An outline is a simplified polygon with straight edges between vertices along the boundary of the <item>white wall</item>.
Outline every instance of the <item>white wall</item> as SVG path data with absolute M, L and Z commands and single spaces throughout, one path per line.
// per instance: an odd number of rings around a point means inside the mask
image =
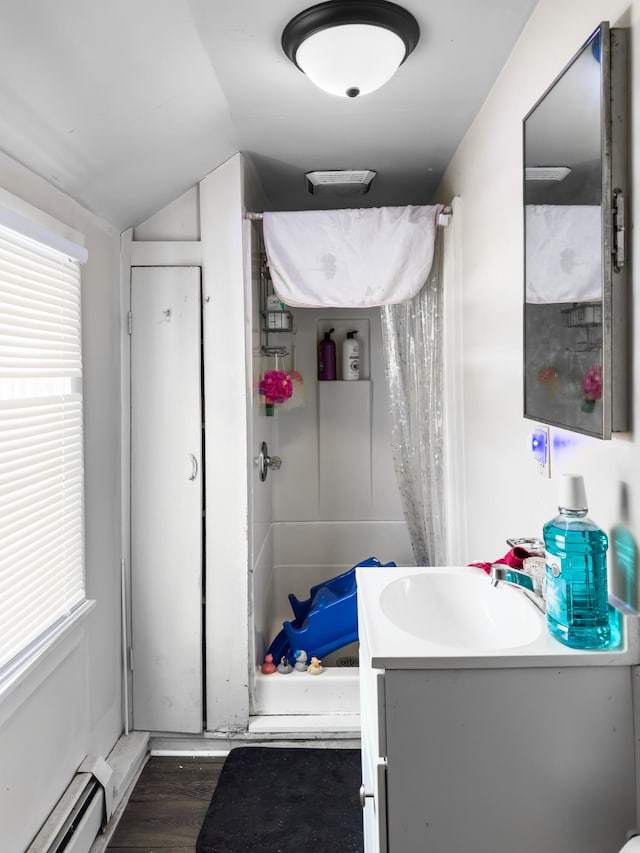
M 257 477 L 255 461 L 259 443 L 265 436 L 255 423 L 253 375 L 254 347 L 250 298 L 252 282 L 245 268 L 255 262 L 255 251 L 246 245 L 250 229 L 243 217 L 246 210 L 257 210 L 262 202 L 260 187 L 247 161 L 237 153 L 200 183 L 203 273 L 206 442 L 207 473 L 206 478 L 207 510 L 206 533 L 207 610 L 206 623 L 207 649 L 207 729 L 218 731 L 244 731 L 248 725 L 250 669 L 253 659 L 253 636 L 249 637 L 252 572 L 268 530 L 270 509 L 268 498 L 256 510 L 248 497 Z M 252 534 L 256 532 L 256 547 L 252 551 Z
M 201 240 L 200 227 L 199 186 L 194 186 L 172 202 L 139 225 L 134 228 L 132 236 L 134 241 L 197 241 Z
M 617 435 L 610 441 L 600 441 L 566 433 L 571 445 L 551 455 L 552 479 L 541 479 L 526 444 L 534 424 L 522 417 L 522 309 L 523 287 L 522 163 L 522 119 L 598 24 L 605 19 L 613 26 L 631 26 L 630 56 L 637 56 L 640 49 L 640 0 L 572 0 L 568 2 L 540 0 L 492 91 L 448 167 L 437 195 L 442 202 L 459 195 L 463 232 L 461 236 L 463 344 L 460 355 L 464 380 L 464 467 L 466 472 L 467 560 L 494 560 L 506 552 L 505 537 L 540 535 L 543 523 L 556 512 L 558 473 L 574 471 L 584 473 L 592 518 L 609 532 L 623 521 L 620 496 L 623 484 L 629 487 L 630 532 L 640 535 L 640 450 L 634 434 Z M 613 567 L 611 586 L 638 607 L 637 581 L 633 578 L 623 582 Z M 637 219 L 640 208 L 640 186 L 631 191 L 631 216 Z M 632 61 L 631 93 L 640 90 L 640 66 Z M 637 139 L 640 119 L 637 109 L 633 115 L 632 139 Z M 639 376 L 640 353 L 636 345 L 633 355 L 635 377 Z M 638 393 L 632 401 L 632 423 L 638 423 Z M 638 257 L 640 242 L 637 232 L 632 235 L 632 253 Z M 636 309 L 633 338 L 639 337 L 640 317 Z
M 273 487 L 280 473 L 269 472 L 265 481 L 260 480 L 259 467 L 256 463 L 262 441 L 266 442 L 270 455 L 279 455 L 278 428 L 278 416 L 266 416 L 265 400 L 259 394 L 259 383 L 264 371 L 269 365 L 261 350 L 260 284 L 261 244 L 260 226 L 256 223 L 244 225 L 250 241 L 250 251 L 245 254 L 245 275 L 248 279 L 247 308 L 250 318 L 249 338 L 251 375 L 249 380 L 250 396 L 249 471 L 249 492 L 251 543 L 251 569 L 249 626 L 252 631 L 250 653 L 250 663 L 261 659 L 270 641 L 268 590 L 271 583 L 274 562 L 273 547 Z
M 23 851 L 60 796 L 86 754 L 107 755 L 122 732 L 120 626 L 120 473 L 119 236 L 115 230 L 40 178 L 0 154 L 0 187 L 83 233 L 90 257 L 82 273 L 85 420 L 86 518 L 86 575 L 88 596 L 98 603 L 82 625 L 72 631 L 9 696 L 0 701 L 0 822 L 3 850 Z
M 293 367 L 305 378 L 301 405 L 295 405 L 297 393 L 278 413 L 278 436 L 285 464 L 275 479 L 275 516 L 278 521 L 403 521 L 403 514 L 393 466 L 390 439 L 390 421 L 382 349 L 380 309 L 307 309 L 293 309 L 295 335 L 293 339 L 295 360 Z M 347 330 L 358 329 L 361 346 L 362 377 L 357 383 L 322 383 L 322 391 L 343 390 L 344 395 L 332 395 L 323 400 L 323 404 L 344 408 L 344 412 L 320 412 L 319 387 L 317 376 L 317 345 L 323 329 L 336 328 L 333 338 L 336 343 L 339 380 L 341 376 L 341 348 Z M 357 441 L 347 470 L 334 473 L 323 471 L 325 461 L 319 455 L 320 419 L 334 413 L 342 424 L 360 434 L 368 459 L 358 453 Z M 356 391 L 365 392 L 371 406 L 369 418 L 360 419 L 363 396 Z M 326 436 L 336 442 L 350 441 L 350 435 Z M 336 489 L 322 500 L 321 492 L 323 487 Z

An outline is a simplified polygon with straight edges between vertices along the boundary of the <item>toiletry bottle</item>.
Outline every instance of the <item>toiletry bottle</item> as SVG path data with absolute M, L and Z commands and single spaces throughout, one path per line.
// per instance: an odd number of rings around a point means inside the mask
M 342 368 L 344 380 L 355 380 L 359 379 L 360 371 L 360 346 L 359 341 L 354 337 L 357 331 L 348 331 L 346 340 L 343 345 L 342 354 Z
M 290 315 L 285 305 L 274 292 L 267 296 L 266 304 L 267 330 L 289 331 L 290 327 Z
M 318 347 L 318 380 L 336 380 L 336 351 L 335 342 L 331 339 L 331 335 L 334 331 L 333 328 L 324 333 L 323 340 L 320 341 Z
M 560 484 L 559 514 L 544 525 L 543 536 L 545 544 L 547 624 L 550 632 L 557 640 L 570 647 L 585 649 L 605 647 L 610 641 L 607 581 L 607 535 L 587 517 L 587 503 L 583 477 L 578 475 L 562 475 Z
M 279 298 L 276 293 L 272 293 L 267 296 L 267 312 L 281 312 L 285 310 L 285 306 L 284 305 Z

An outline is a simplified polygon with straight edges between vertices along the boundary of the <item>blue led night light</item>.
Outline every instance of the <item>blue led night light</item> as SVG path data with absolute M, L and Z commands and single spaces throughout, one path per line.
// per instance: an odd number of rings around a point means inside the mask
M 531 450 L 536 461 L 541 465 L 546 465 L 548 449 L 547 444 L 547 432 L 544 430 L 535 430 L 531 437 Z

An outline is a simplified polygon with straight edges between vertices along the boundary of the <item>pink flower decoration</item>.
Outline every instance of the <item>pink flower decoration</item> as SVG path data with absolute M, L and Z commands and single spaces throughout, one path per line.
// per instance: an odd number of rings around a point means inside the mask
M 273 370 L 271 371 L 266 371 L 263 378 L 259 384 L 259 394 L 266 396 L 266 404 L 281 404 L 291 397 L 293 390 L 293 384 L 290 376 L 281 371 Z
M 583 389 L 587 400 L 595 401 L 601 398 L 602 394 L 602 366 L 596 365 L 586 371 L 583 378 Z

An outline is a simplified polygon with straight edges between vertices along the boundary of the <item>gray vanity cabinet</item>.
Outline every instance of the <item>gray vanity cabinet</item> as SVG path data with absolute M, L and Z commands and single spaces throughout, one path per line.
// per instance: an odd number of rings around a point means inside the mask
M 514 667 L 498 668 L 457 668 L 454 661 L 449 668 L 375 669 L 361 630 L 361 708 L 365 853 L 616 853 L 624 843 L 626 831 L 636 826 L 635 769 L 632 697 L 637 668 L 629 666 Z

